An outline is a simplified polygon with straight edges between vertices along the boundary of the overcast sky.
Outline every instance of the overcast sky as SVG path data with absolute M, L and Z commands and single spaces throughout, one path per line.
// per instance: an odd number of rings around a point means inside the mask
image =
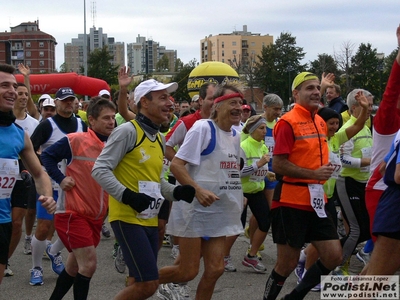
M 104 0 L 96 1 L 86 1 L 86 30 L 95 25 L 117 41 L 128 43 L 134 42 L 138 35 L 151 38 L 167 48 L 177 50 L 178 56 L 185 64 L 194 58 L 200 61 L 200 39 L 211 34 L 230 33 L 235 30 L 241 31 L 245 24 L 249 31 L 263 35 L 270 34 L 276 39 L 282 32 L 289 32 L 296 38 L 297 46 L 302 47 L 306 54 L 304 62 L 315 60 L 318 54 L 326 53 L 331 55 L 343 48 L 343 43 L 352 42 L 357 50 L 360 43 L 371 43 L 374 48 L 387 55 L 397 47 L 395 31 L 400 22 L 400 0 L 382 0 L 378 1 L 366 0 L 310 0 L 306 1 L 280 0 L 242 0 L 238 1 L 212 0 L 195 1 L 181 0 L 160 1 Z M 54 36 L 58 44 L 56 48 L 56 63 L 57 69 L 64 61 L 64 45 L 84 31 L 84 0 L 51 1 L 47 0 L 20 0 L 16 2 L 4 0 L 1 8 L 0 31 L 9 31 L 11 26 L 16 26 L 23 22 L 39 20 L 40 30 Z M 93 4 L 95 3 L 95 18 L 91 17 Z

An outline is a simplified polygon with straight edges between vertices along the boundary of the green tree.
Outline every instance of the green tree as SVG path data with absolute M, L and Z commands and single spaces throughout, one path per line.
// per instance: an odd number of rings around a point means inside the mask
M 351 59 L 353 71 L 353 88 L 361 88 L 365 89 L 369 91 L 380 99 L 382 90 L 380 87 L 380 72 L 377 72 L 377 70 L 383 71 L 383 58 L 378 57 L 377 49 L 372 47 L 370 43 L 367 44 L 361 43 L 356 53 L 352 59 Z
M 340 76 L 336 61 L 335 60 L 332 56 L 325 53 L 322 54 L 318 54 L 318 58 L 315 60 L 310 62 L 310 69 L 309 71 L 315 74 L 316 74 L 320 79 L 323 72 L 328 73 L 332 73 L 336 75 L 334 76 Z
M 188 78 L 191 72 L 198 64 L 196 59 L 194 58 L 188 63 L 183 65 L 183 66 L 179 72 L 173 77 L 172 81 L 173 81 L 178 83 L 178 88 L 176 91 L 173 96 L 177 101 L 190 99 L 188 92 L 187 86 Z
M 177 58 L 179 59 L 176 59 L 174 68 L 174 72 L 178 72 L 183 68 L 184 64 L 181 60 L 182 59 Z
M 68 68 L 66 63 L 64 61 L 64 63 L 60 65 L 59 73 L 66 73 L 68 72 Z
M 88 59 L 88 73 L 87 71 L 88 76 L 97 78 L 105 80 L 109 85 L 116 84 L 118 83 L 118 72 L 119 66 L 113 66 L 112 62 L 113 56 L 109 53 L 107 45 L 102 48 L 96 49 L 89 54 Z
M 158 72 L 160 72 L 167 71 L 169 68 L 169 60 L 166 54 L 164 54 L 159 60 L 156 65 L 156 68 Z
M 291 95 L 291 87 L 294 77 L 299 73 L 307 69 L 307 64 L 301 64 L 300 61 L 304 58 L 305 54 L 302 47 L 296 46 L 296 38 L 289 33 L 281 33 L 275 43 L 262 48 L 261 56 L 258 56 L 259 61 L 256 65 L 255 72 L 255 82 L 266 91 L 272 93 L 277 93 L 287 105 Z

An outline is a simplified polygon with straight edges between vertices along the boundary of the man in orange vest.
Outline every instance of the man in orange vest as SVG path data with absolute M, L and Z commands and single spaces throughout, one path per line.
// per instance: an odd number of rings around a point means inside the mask
M 91 171 L 96 159 L 101 152 L 114 127 L 116 108 L 113 102 L 105 99 L 92 99 L 87 111 L 90 126 L 87 132 L 69 134 L 45 150 L 41 156 L 42 162 L 50 176 L 59 184 L 62 191 L 57 203 L 57 208 L 54 219 L 54 223 L 59 237 L 70 253 L 64 270 L 60 274 L 50 300 L 61 299 L 73 285 L 74 299 L 86 299 L 88 294 L 90 281 L 96 269 L 97 260 L 95 247 L 99 244 L 101 231 L 104 217 L 107 213 L 108 205 L 108 195 L 91 176 Z M 63 159 L 67 160 L 65 175 L 58 169 L 57 165 Z
M 329 151 L 327 141 L 327 128 L 325 122 L 317 113 L 320 101 L 320 82 L 317 76 L 308 72 L 303 72 L 295 77 L 292 86 L 292 95 L 295 100 L 294 108 L 279 120 L 274 129 L 275 143 L 273 165 L 274 171 L 282 177 L 276 188 L 271 211 L 271 220 L 273 239 L 277 246 L 277 262 L 267 281 L 263 300 L 276 299 L 286 279 L 296 267 L 302 246 L 307 242 L 311 242 L 318 250 L 320 258 L 307 272 L 301 282 L 290 294 L 286 295 L 283 299 L 303 299 L 310 289 L 320 282 L 320 275 L 326 275 L 341 262 L 342 250 L 333 221 L 324 208 L 326 199 L 322 186 L 324 182 L 329 179 L 334 169 L 329 163 Z

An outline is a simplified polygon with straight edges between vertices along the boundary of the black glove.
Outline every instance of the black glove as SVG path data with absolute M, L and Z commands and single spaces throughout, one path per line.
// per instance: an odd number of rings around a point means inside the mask
M 180 186 L 177 186 L 174 188 L 173 195 L 175 199 L 182 200 L 188 203 L 190 203 L 192 202 L 196 192 L 194 187 L 190 185 L 184 185 Z
M 30 174 L 27 170 L 22 170 L 24 171 L 21 171 L 20 175 L 22 180 L 24 184 L 27 189 L 31 187 L 33 184 L 33 180 L 31 175 Z
M 134 192 L 127 188 L 126 188 L 123 193 L 122 198 L 122 203 L 129 205 L 131 207 L 139 213 L 140 213 L 149 207 L 151 202 L 155 199 L 143 193 L 138 193 Z

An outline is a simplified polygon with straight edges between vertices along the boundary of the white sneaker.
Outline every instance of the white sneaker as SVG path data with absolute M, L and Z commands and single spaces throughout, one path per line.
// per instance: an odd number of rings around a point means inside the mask
M 233 265 L 231 256 L 229 255 L 230 256 L 225 256 L 224 259 L 224 268 L 225 272 L 236 272 L 236 267 Z
M 174 259 L 176 259 L 178 257 L 179 253 L 179 245 L 173 245 L 173 247 L 172 247 L 170 256 Z
M 32 238 L 30 237 L 25 237 L 24 244 L 24 254 L 28 255 L 32 253 L 31 246 L 31 242 Z

